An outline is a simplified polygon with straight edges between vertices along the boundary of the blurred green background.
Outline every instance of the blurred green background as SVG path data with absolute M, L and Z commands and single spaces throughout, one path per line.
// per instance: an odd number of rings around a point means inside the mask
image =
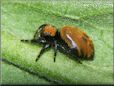
M 114 84 L 113 81 L 113 5 L 112 0 L 58 0 L 2 0 L 1 3 L 1 45 L 2 55 L 3 61 L 1 61 L 1 76 L 2 84 Z M 68 25 L 80 27 L 83 30 L 91 37 L 94 43 L 95 51 L 95 59 L 92 61 L 83 61 L 83 64 L 80 64 L 75 61 L 71 59 L 67 56 L 59 52 L 57 54 L 56 61 L 54 64 L 53 59 L 53 53 L 54 55 L 53 49 L 51 49 L 42 55 L 38 62 L 34 62 L 42 46 L 32 44 L 28 43 L 24 43 L 20 42 L 20 39 L 32 39 L 33 36 L 35 32 L 40 25 L 47 23 L 48 23 L 53 25 L 56 26 L 58 30 L 62 30 L 61 29 L 64 25 Z

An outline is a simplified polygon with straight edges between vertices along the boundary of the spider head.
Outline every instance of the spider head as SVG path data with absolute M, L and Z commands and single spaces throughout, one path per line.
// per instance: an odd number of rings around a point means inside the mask
M 54 37 L 56 35 L 56 31 L 57 32 L 55 27 L 49 24 L 46 24 L 40 27 L 42 30 L 40 34 L 42 35 L 40 36 L 47 36 Z
M 55 27 L 49 24 L 44 24 L 40 26 L 36 32 L 34 36 L 35 39 L 38 39 L 40 37 L 55 37 L 57 31 Z
M 38 40 L 42 43 L 45 43 L 47 39 L 49 41 L 54 41 L 52 39 L 56 36 L 57 32 L 56 28 L 54 28 L 56 27 L 49 24 L 44 24 L 40 26 L 37 30 L 34 35 L 34 39 L 37 40 Z

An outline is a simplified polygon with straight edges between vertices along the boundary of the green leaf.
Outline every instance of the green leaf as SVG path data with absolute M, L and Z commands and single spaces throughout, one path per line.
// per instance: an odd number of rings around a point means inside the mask
M 16 66 L 16 67 L 10 64 L 8 64 L 4 62 L 2 62 L 2 84 L 5 84 L 3 85 L 8 84 L 21 84 L 19 85 L 24 84 L 48 84 L 48 85 L 52 83 L 50 82 L 49 82 L 46 80 L 42 78 L 42 79 L 39 77 L 31 74 L 27 72 L 22 70 Z
M 111 0 L 110 1 L 102 0 L 71 0 L 73 1 L 67 0 L 66 1 L 62 0 L 63 1 L 55 0 L 57 1 L 51 0 L 34 1 L 30 0 L 26 1 L 16 0 L 15 1 L 9 0 L 10 1 L 5 0 L 3 2 L 2 0 L 1 12 L 2 10 L 1 16 L 2 40 L 1 39 L 2 47 L 2 57 L 9 62 L 10 62 L 30 71 L 42 76 L 47 79 L 55 82 L 61 84 L 113 84 L 113 38 L 112 40 L 113 34 L 113 5 Z M 41 49 L 42 46 L 37 45 L 28 43 L 23 43 L 19 41 L 22 39 L 32 39 L 33 36 L 35 32 L 40 25 L 45 24 L 45 23 L 49 23 L 57 27 L 58 30 L 60 30 L 62 26 L 67 25 L 75 26 L 79 27 L 83 30 L 88 33 L 88 35 L 92 37 L 94 43 L 95 49 L 95 59 L 92 61 L 83 61 L 82 60 L 83 64 L 80 64 L 75 61 L 71 59 L 67 56 L 59 52 L 57 54 L 56 61 L 54 64 L 53 59 L 53 53 L 54 55 L 53 49 L 51 49 L 42 55 L 42 57 L 36 63 L 35 60 L 36 58 Z M 5 69 L 1 71 L 3 72 L 4 70 L 7 75 L 11 73 L 5 71 Z M 3 79 L 8 76 L 2 75 Z M 18 71 L 17 74 L 14 70 L 16 76 L 18 77 Z M 33 81 L 28 82 L 33 84 Z M 16 77 L 11 78 L 15 78 L 11 80 L 15 80 Z M 6 68 L 9 66 L 5 66 Z M 41 83 L 43 82 L 41 79 Z M 15 69 L 18 70 L 20 69 Z M 38 77 L 37 75 L 35 76 Z M 27 77 L 23 78 L 24 79 Z M 17 84 L 19 83 L 18 81 Z

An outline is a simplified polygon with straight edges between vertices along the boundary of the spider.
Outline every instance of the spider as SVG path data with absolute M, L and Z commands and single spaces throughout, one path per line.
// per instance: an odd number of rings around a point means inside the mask
M 63 27 L 62 28 L 60 32 L 56 29 L 56 27 L 50 24 L 44 24 L 40 26 L 36 31 L 33 37 L 33 39 L 29 40 L 25 40 L 23 39 L 20 41 L 25 42 L 29 42 L 36 43 L 44 45 L 43 46 L 35 61 L 39 61 L 38 60 L 40 57 L 45 51 L 47 49 L 51 47 L 54 49 L 54 63 L 56 60 L 56 56 L 58 51 L 59 51 L 69 56 L 75 58 L 79 63 L 83 63 L 81 61 L 81 59 L 89 60 L 93 60 L 94 56 L 94 48 L 93 43 L 90 37 L 83 31 L 79 28 L 78 27 L 68 26 L 67 25 Z

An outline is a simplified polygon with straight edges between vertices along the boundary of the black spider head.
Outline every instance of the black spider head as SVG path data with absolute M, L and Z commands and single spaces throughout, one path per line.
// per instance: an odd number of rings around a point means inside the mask
M 44 37 L 42 38 L 49 37 L 55 37 L 57 31 L 55 27 L 56 26 L 53 26 L 49 24 L 44 24 L 40 26 L 36 32 L 34 36 L 34 39 L 38 39 L 40 37 Z
M 40 26 L 37 30 L 34 35 L 34 38 L 33 39 L 37 40 L 41 43 L 46 43 L 48 41 L 53 41 L 56 35 L 57 35 L 57 31 L 55 27 L 55 26 L 48 24 L 44 24 Z

